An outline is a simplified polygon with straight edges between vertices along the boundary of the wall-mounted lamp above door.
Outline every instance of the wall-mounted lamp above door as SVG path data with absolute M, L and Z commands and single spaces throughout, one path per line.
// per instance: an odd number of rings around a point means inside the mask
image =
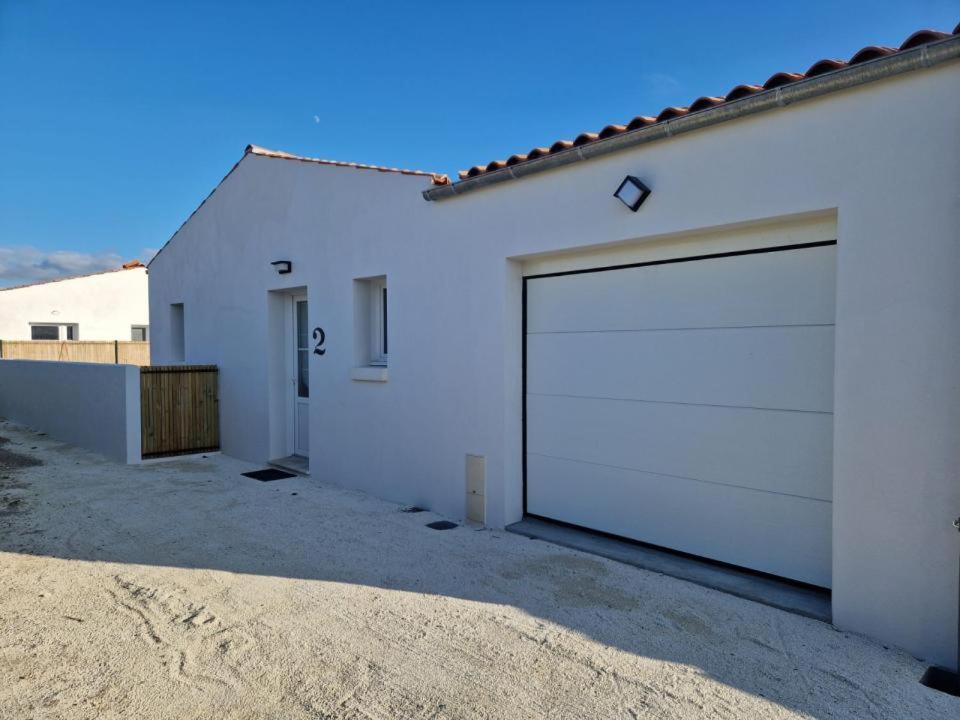
M 288 260 L 279 260 L 271 262 L 271 265 L 277 270 L 278 274 L 287 274 L 291 273 L 292 269 L 292 262 Z

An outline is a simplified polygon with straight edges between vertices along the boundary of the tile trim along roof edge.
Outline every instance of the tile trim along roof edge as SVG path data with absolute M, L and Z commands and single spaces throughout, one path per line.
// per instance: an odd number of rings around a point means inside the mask
M 362 164 L 343 161 L 337 161 L 305 157 L 250 144 L 246 146 L 242 156 L 183 222 L 147 264 L 148 268 L 193 217 L 207 202 L 227 179 L 239 166 L 244 159 L 251 155 L 269 158 L 291 160 L 329 166 L 368 170 L 412 176 L 429 177 L 434 185 L 441 185 L 449 182 L 448 175 L 417 170 L 409 170 Z
M 358 169 L 373 170 L 380 172 L 419 176 L 430 177 L 434 185 L 443 185 L 449 182 L 448 175 L 426 171 L 394 168 L 360 163 L 322 159 L 300 156 L 282 151 L 268 149 L 252 144 L 247 146 L 245 153 L 274 158 L 294 160 L 332 166 Z
M 146 269 L 146 266 L 138 260 L 134 260 L 125 263 L 118 268 L 110 268 L 90 273 L 52 278 L 35 282 L 0 288 L 0 292 L 22 289 L 59 282 L 79 279 L 128 270 L 141 268 Z
M 636 129 L 629 126 L 609 126 L 598 134 L 584 132 L 574 141 L 560 141 L 548 148 L 539 148 L 524 156 L 515 155 L 505 161 L 495 161 L 484 167 L 477 166 L 461 174 L 461 179 L 451 184 L 428 188 L 421 193 L 427 201 L 446 199 L 491 185 L 517 179 L 540 172 L 765 111 L 916 70 L 927 68 L 960 58 L 960 24 L 951 34 L 920 30 L 909 37 L 898 50 L 887 48 L 864 48 L 853 56 L 850 63 L 835 61 L 819 61 L 806 74 L 776 73 L 766 84 L 767 88 L 740 85 L 728 94 L 727 98 L 700 98 L 688 108 L 667 108 L 656 118 L 644 118 Z

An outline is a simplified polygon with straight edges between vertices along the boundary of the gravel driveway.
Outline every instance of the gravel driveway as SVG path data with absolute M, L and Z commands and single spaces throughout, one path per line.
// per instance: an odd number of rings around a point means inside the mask
M 919 686 L 923 665 L 906 654 L 827 625 L 654 573 L 510 534 L 461 526 L 444 532 L 425 528 L 437 515 L 404 513 L 395 505 L 305 477 L 262 483 L 239 475 L 254 466 L 220 455 L 126 468 L 6 422 L 0 425 L 0 519 L 0 718 L 569 718 L 936 718 L 960 716 L 960 701 Z

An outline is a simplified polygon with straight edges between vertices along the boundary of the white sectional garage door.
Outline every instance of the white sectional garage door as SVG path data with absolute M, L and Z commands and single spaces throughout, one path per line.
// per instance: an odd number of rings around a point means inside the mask
M 832 447 L 836 246 L 822 243 L 808 246 L 526 278 L 526 509 L 529 513 L 825 587 L 831 585 Z

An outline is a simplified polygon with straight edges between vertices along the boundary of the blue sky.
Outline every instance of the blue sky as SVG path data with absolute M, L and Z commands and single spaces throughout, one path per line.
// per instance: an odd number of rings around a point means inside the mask
M 645 114 L 707 94 L 721 95 L 740 82 L 762 82 L 777 70 L 803 71 L 821 57 L 846 58 L 866 44 L 898 45 L 912 31 L 926 27 L 948 31 L 960 20 L 960 0 L 825 2 L 607 2 L 273 2 L 0 0 L 0 286 L 112 266 L 160 247 L 237 160 L 248 142 L 312 156 L 450 172 Z

